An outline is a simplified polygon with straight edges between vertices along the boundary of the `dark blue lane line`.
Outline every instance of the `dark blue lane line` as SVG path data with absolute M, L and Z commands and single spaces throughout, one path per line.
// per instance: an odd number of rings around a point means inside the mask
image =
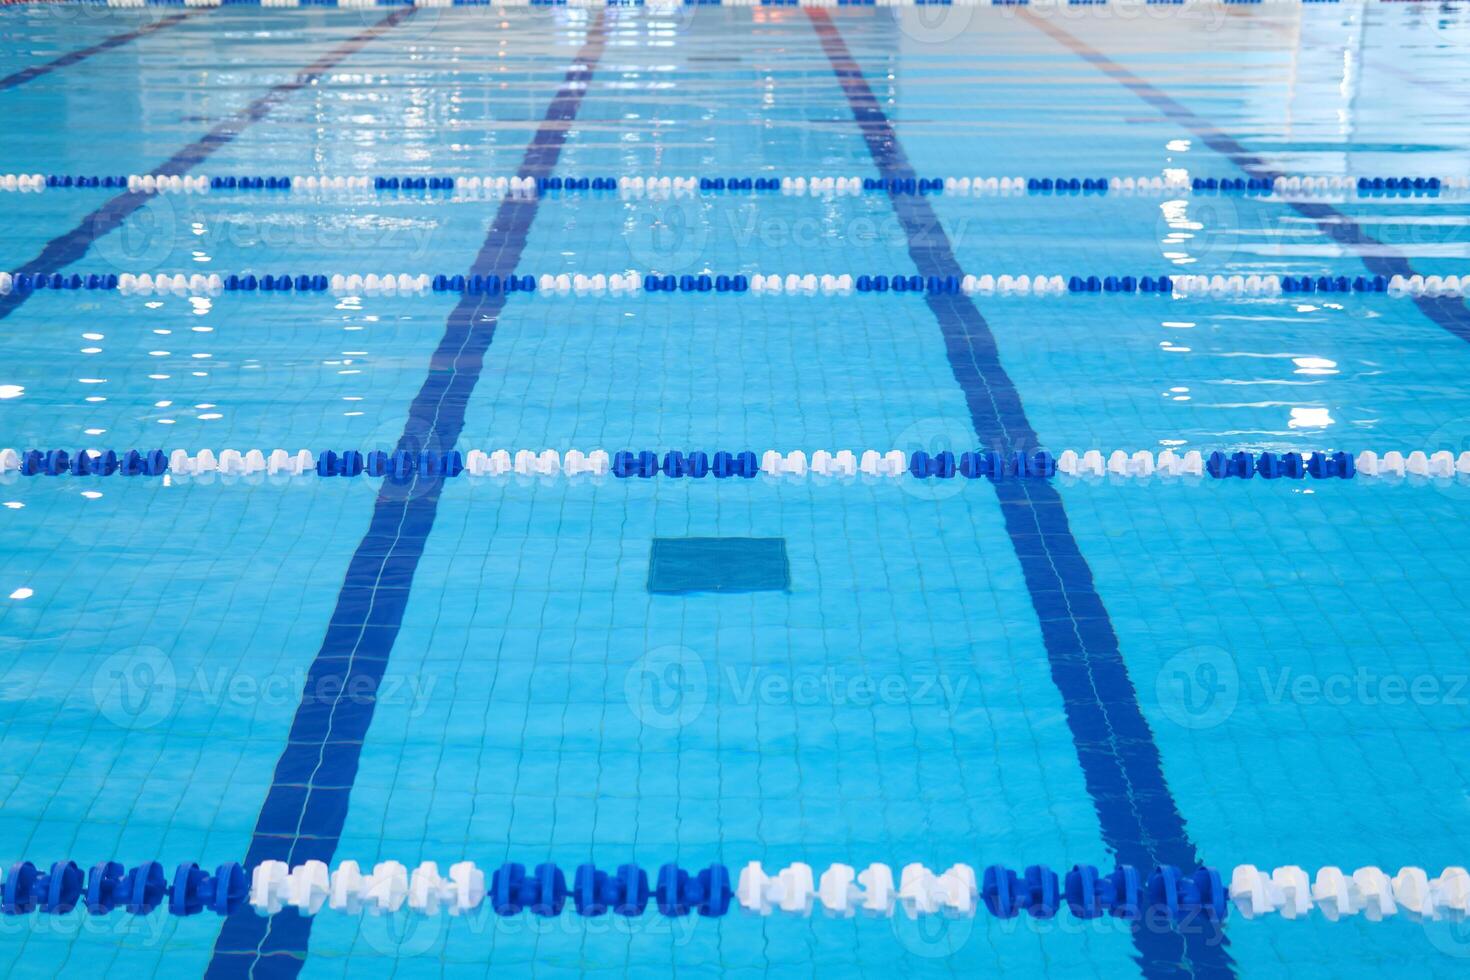
M 1187 129 L 1250 176 L 1272 179 L 1283 174 L 1263 164 L 1259 155 L 1181 103 L 1045 17 L 1017 8 L 1021 17 L 1125 87 L 1168 118 Z M 1375 238 L 1350 217 L 1330 205 L 1308 201 L 1287 202 L 1298 213 L 1312 221 L 1320 232 L 1357 255 L 1368 270 L 1376 275 L 1408 277 L 1417 274 L 1407 259 L 1395 248 Z M 1413 304 L 1430 320 L 1463 341 L 1470 342 L 1470 309 L 1464 297 L 1417 297 Z
M 91 46 L 73 51 L 49 61 L 0 78 L 0 91 L 11 89 L 58 70 L 78 63 L 91 57 L 121 46 L 163 29 L 174 26 L 194 16 L 197 11 L 193 10 L 184 13 L 169 15 L 137 29 L 111 36 Z
M 406 481 L 384 478 L 367 533 L 353 555 L 321 647 L 308 672 L 302 698 L 260 814 L 244 864 L 250 869 L 267 860 L 332 862 L 342 832 L 362 750 L 375 709 L 376 695 L 401 626 L 415 572 L 434 522 L 445 479 L 439 476 L 415 476 Z M 408 422 L 396 449 L 414 452 L 447 451 L 456 445 L 507 295 L 464 295 L 448 316 L 444 336 L 430 359 L 428 377 L 409 408 Z M 212 978 L 255 976 L 295 977 L 305 961 L 312 919 L 288 910 L 266 919 L 246 909 L 224 921 L 206 976 Z M 527 148 L 517 176 L 542 177 L 552 173 L 605 46 L 605 12 L 598 9 L 589 24 L 587 38 Z M 514 272 L 525 249 L 539 200 L 505 198 L 467 274 L 508 276 Z
M 1039 620 L 1053 680 L 1060 694 L 1085 781 L 1100 823 L 1102 839 L 1118 862 L 1144 867 L 1167 863 L 1191 870 L 1201 863 L 1162 771 L 1161 759 L 1089 567 L 1072 533 L 1058 490 L 1048 481 L 1015 480 L 994 482 L 1006 526 Z M 993 333 L 973 301 L 965 295 L 931 294 L 926 299 L 942 331 L 952 372 L 964 393 L 980 446 L 1005 453 L 1036 448 L 1038 442 L 1015 387 L 1001 363 Z M 890 179 L 915 175 L 897 135 L 827 10 L 806 9 L 879 172 Z M 1176 932 L 1154 923 L 1133 930 L 1141 968 L 1146 977 L 1229 977 L 1235 974 L 1222 931 L 1200 922 Z M 922 276 L 962 276 L 949 239 L 927 197 L 893 194 L 891 203 L 908 239 L 909 254 Z
M 267 116 L 278 104 L 297 91 L 314 83 L 340 62 L 414 14 L 417 8 L 405 7 L 396 10 L 332 49 L 304 69 L 291 81 L 274 86 L 247 106 L 213 128 L 200 139 L 182 148 L 151 173 L 167 175 L 183 175 L 231 142 L 249 127 Z M 127 191 L 115 196 L 86 216 L 71 230 L 47 243 L 40 254 L 13 272 L 50 275 L 83 258 L 94 242 L 116 230 L 136 211 L 148 204 L 154 193 Z M 34 294 L 30 292 L 13 291 L 0 297 L 0 321 L 9 316 Z M 163 233 L 172 234 L 173 228 L 162 228 Z

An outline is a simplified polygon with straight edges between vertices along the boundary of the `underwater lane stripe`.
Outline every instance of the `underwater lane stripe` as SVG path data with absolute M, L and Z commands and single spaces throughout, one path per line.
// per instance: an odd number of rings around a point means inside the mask
M 1189 131 L 1252 177 L 1274 179 L 1279 173 L 1262 165 L 1258 155 L 1200 115 L 1055 23 L 1019 8 L 1019 16 Z M 1292 209 L 1314 223 L 1320 232 L 1357 255 L 1367 269 L 1376 275 L 1409 277 L 1417 274 L 1406 258 L 1395 248 L 1375 238 L 1349 216 L 1328 204 L 1298 200 L 1287 200 Z M 1470 343 L 1470 310 L 1464 298 L 1417 297 L 1414 304 L 1427 318 L 1461 340 Z
M 184 13 L 169 15 L 138 29 L 113 35 L 93 45 L 64 54 L 48 62 L 25 69 L 0 79 L 0 91 L 12 89 L 58 70 L 78 63 L 91 57 L 121 46 L 163 29 L 174 26 L 190 18 L 198 11 L 206 8 L 195 8 Z
M 445 477 L 415 475 L 406 480 L 383 480 L 368 531 L 354 552 L 320 651 L 311 665 L 293 725 L 262 808 L 245 864 L 252 867 L 266 860 L 332 860 L 339 841 L 375 703 L 375 696 L 402 621 L 413 578 L 435 519 Z M 430 360 L 428 375 L 412 403 L 399 451 L 455 446 L 463 428 L 466 410 L 507 297 L 501 294 L 465 295 L 447 317 L 445 334 Z M 206 975 L 212 978 L 251 976 L 266 956 L 269 976 L 295 977 L 305 959 L 312 920 L 289 913 L 264 920 L 249 914 L 226 919 Z M 525 151 L 520 174 L 537 177 L 552 172 L 605 45 L 604 13 L 598 11 L 589 23 L 586 40 Z M 538 207 L 536 199 L 502 201 L 470 272 L 479 275 L 510 275 L 522 257 Z
M 157 169 L 157 174 L 182 175 L 207 159 L 269 113 L 284 98 L 315 82 L 337 64 L 415 13 L 416 7 L 404 7 L 391 13 L 332 49 L 290 81 L 276 85 L 243 109 L 217 125 L 199 140 L 182 148 Z M 49 242 L 36 257 L 15 271 L 19 273 L 51 275 L 84 257 L 94 242 L 120 227 L 127 218 L 148 203 L 154 195 L 143 191 L 129 191 L 117 195 L 83 218 L 74 228 Z M 7 317 L 29 299 L 31 293 L 13 292 L 0 297 L 0 321 Z
M 161 173 L 182 174 L 201 163 L 255 122 L 262 120 L 283 98 L 319 80 L 326 72 L 414 14 L 416 8 L 408 7 L 393 11 L 336 47 L 298 74 L 294 80 L 276 86 L 229 119 L 213 128 L 201 139 L 179 150 L 160 169 Z M 48 245 L 29 266 L 45 272 L 74 261 L 86 252 L 92 242 L 120 226 L 129 215 L 146 204 L 153 194 L 133 191 L 118 195 L 87 217 L 73 231 Z M 207 971 L 208 976 L 240 976 L 253 974 L 259 956 L 255 944 L 237 951 L 251 955 L 223 956 L 232 948 L 226 944 L 258 932 L 262 943 L 272 928 L 253 930 L 232 918 L 225 920 Z M 310 923 L 299 919 L 293 923 L 280 922 L 279 931 L 293 933 L 299 952 L 274 964 L 271 972 L 294 977 L 302 966 Z M 345 816 L 345 789 L 315 800 L 303 797 L 302 808 L 309 801 L 315 806 L 313 818 L 330 811 Z M 9 314 L 20 302 L 9 303 L 17 294 L 0 298 L 0 319 Z M 278 796 L 271 812 L 280 814 L 286 807 Z
M 1007 529 L 1039 619 L 1053 680 L 1062 698 L 1068 725 L 1105 843 L 1121 863 L 1197 866 L 1197 854 L 1163 774 L 1160 754 L 1141 708 L 1113 629 L 1055 487 L 1044 481 L 1016 481 L 994 484 Z M 964 295 L 938 294 L 925 297 L 941 327 L 951 368 L 965 395 L 980 445 L 1006 452 L 1038 446 L 1016 388 L 1001 364 L 993 333 L 972 300 Z M 828 12 L 810 8 L 807 12 L 877 167 L 885 178 L 906 178 L 914 173 L 897 135 Z M 1158 978 L 1188 973 L 1232 976 L 1234 965 L 1222 942 L 1214 945 L 1198 934 L 1134 930 L 1144 976 Z M 905 195 L 890 198 L 909 241 L 909 253 L 921 275 L 963 275 L 946 234 L 927 199 Z

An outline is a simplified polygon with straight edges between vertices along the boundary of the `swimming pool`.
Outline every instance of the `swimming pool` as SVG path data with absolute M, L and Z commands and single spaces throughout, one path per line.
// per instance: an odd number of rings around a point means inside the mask
M 0 837 L 8 906 L 0 932 L 10 975 L 426 976 L 692 973 L 1173 976 L 1459 974 L 1470 948 L 1452 868 L 1465 864 L 1470 428 L 1465 99 L 1470 20 L 1461 4 L 1353 4 L 839 7 L 110 7 L 22 4 L 0 9 L 0 245 L 0 448 Z M 1130 891 L 1067 908 L 1072 868 L 1122 865 L 1183 871 L 1185 920 L 1118 917 Z M 1321 889 L 1301 915 L 1255 914 L 1245 867 L 1302 869 Z M 1189 876 L 1204 865 L 1235 895 L 1222 925 Z M 1337 922 L 1326 867 L 1361 873 Z M 1439 882 L 1426 914 L 1403 867 Z M 26 901 L 24 861 L 54 878 Z M 611 875 L 584 891 L 578 867 Z

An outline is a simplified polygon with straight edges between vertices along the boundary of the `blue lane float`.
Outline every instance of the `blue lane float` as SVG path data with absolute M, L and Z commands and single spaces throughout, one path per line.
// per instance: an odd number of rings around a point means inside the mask
M 722 451 L 711 454 L 700 451 L 687 452 L 671 451 L 661 455 L 652 451 L 619 451 L 612 456 L 612 474 L 619 479 L 648 478 L 661 475 L 676 478 L 688 477 L 698 479 L 710 476 L 720 479 L 739 477 L 747 479 L 755 477 L 761 470 L 756 453 L 748 451 L 733 453 Z
M 76 863 L 68 861 L 54 863 L 43 871 L 30 862 L 17 862 L 11 866 L 0 889 L 0 913 L 11 916 L 33 913 L 65 914 L 80 906 L 93 915 L 105 915 L 119 909 L 133 915 L 146 915 L 163 906 L 173 916 L 190 916 L 208 910 L 224 917 L 248 906 L 249 886 L 243 867 L 237 863 L 220 864 L 212 874 L 191 863 L 179 865 L 170 879 L 161 863 L 150 862 L 128 868 L 118 862 L 106 861 L 96 864 L 85 875 Z
M 1266 479 L 1302 479 L 1309 476 L 1314 479 L 1353 479 L 1357 474 L 1355 457 L 1340 451 L 1331 454 L 1317 452 L 1304 459 L 1301 454 L 1292 452 L 1283 454 L 1268 452 L 1257 454 L 1246 452 L 1225 453 L 1221 452 L 1211 453 L 1206 464 L 1206 472 L 1215 479 L 1250 479 L 1258 475 Z
M 980 895 L 986 909 L 997 918 L 1014 918 L 1023 911 L 1037 919 L 1053 918 L 1063 906 L 1078 919 L 1093 919 L 1105 916 L 1128 919 L 1162 916 L 1177 924 L 1197 916 L 1224 922 L 1229 910 L 1229 893 L 1217 870 L 1205 867 L 1188 874 L 1173 866 L 1160 866 L 1146 876 L 1126 864 L 1105 875 L 1093 866 L 1075 866 L 1062 877 L 1044 865 L 1030 866 L 1019 872 L 996 864 L 985 869 Z
M 707 918 L 727 915 L 734 893 L 728 868 L 718 864 L 693 872 L 668 863 L 658 869 L 650 887 L 649 874 L 635 865 L 624 864 L 612 872 L 600 870 L 588 863 L 576 868 L 568 888 L 566 875 L 554 865 L 540 864 L 529 876 L 521 864 L 505 864 L 494 872 L 490 892 L 492 906 L 498 915 L 509 916 L 528 910 L 539 916 L 559 916 L 570 898 L 572 911 L 583 917 L 595 917 L 611 913 L 626 917 L 643 916 L 651 900 L 661 915 L 680 918 L 695 913 Z
M 921 479 L 952 479 L 957 476 L 969 479 L 1050 478 L 1056 474 L 1056 462 L 1049 452 L 1042 451 L 1029 455 L 1022 452 L 1007 454 L 996 452 L 963 452 L 957 457 L 953 452 L 942 451 L 932 455 L 924 451 L 916 451 L 909 456 L 908 472 L 911 476 Z

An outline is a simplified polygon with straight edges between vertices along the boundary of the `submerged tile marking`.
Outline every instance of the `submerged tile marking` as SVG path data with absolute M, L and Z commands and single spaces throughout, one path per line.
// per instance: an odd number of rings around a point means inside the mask
M 736 593 L 789 590 L 791 583 L 785 538 L 715 537 L 692 537 L 688 538 L 654 538 L 651 549 L 648 589 L 650 593 L 672 595 L 704 593 Z

